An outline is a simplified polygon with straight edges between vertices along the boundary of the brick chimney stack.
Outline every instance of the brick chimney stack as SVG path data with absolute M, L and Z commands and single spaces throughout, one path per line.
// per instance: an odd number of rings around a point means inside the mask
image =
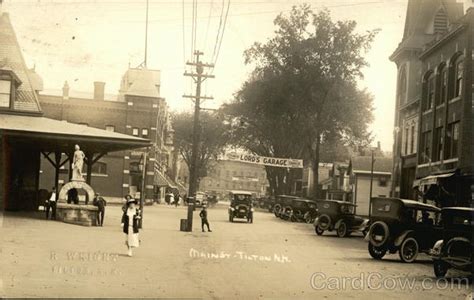
M 69 86 L 67 81 L 65 81 L 62 89 L 62 95 L 64 100 L 68 100 L 69 98 Z
M 94 100 L 104 100 L 105 90 L 105 82 L 94 82 Z

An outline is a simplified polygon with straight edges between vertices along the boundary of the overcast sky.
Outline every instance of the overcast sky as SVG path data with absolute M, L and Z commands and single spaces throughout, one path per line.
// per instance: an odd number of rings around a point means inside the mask
M 145 0 L 84 1 L 46 0 L 6 0 L 5 10 L 9 12 L 28 65 L 36 65 L 36 70 L 43 77 L 45 89 L 60 89 L 66 79 L 73 90 L 92 92 L 93 81 L 106 81 L 106 93 L 116 94 L 123 74 L 130 65 L 134 68 L 144 60 Z M 371 66 L 364 70 L 365 78 L 360 82 L 361 87 L 366 87 L 375 97 L 375 120 L 371 127 L 377 141 L 381 141 L 383 150 L 391 150 L 392 140 L 396 78 L 396 66 L 387 59 L 401 40 L 407 4 L 406 0 L 331 0 L 310 1 L 288 0 L 231 0 L 223 41 L 214 73 L 217 78 L 208 80 L 203 93 L 216 97 L 213 101 L 208 101 L 202 106 L 215 107 L 232 98 L 248 75 L 250 68 L 244 65 L 242 52 L 256 41 L 263 42 L 272 36 L 275 29 L 273 21 L 279 12 L 288 12 L 294 4 L 306 2 L 316 11 L 324 7 L 329 8 L 333 19 L 352 19 L 358 22 L 358 31 L 381 29 L 366 57 Z M 181 97 L 184 93 L 192 93 L 191 80 L 183 76 L 184 61 L 191 59 L 191 36 L 192 0 L 185 0 L 184 48 L 183 43 L 183 0 L 150 0 L 149 9 L 148 54 L 148 68 L 161 70 L 162 80 L 161 94 L 173 110 L 191 109 L 193 103 Z M 211 61 L 222 9 L 222 0 L 198 0 L 198 14 L 196 48 L 204 51 L 203 61 Z

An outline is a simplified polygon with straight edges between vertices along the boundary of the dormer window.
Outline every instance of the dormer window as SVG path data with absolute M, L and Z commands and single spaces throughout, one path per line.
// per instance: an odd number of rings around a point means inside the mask
M 0 108 L 8 108 L 10 107 L 11 97 L 11 81 L 9 80 L 0 79 Z
M 434 18 L 433 25 L 433 32 L 436 34 L 442 34 L 446 32 L 448 27 L 448 19 L 445 10 L 442 8 L 440 8 Z
M 11 108 L 14 100 L 17 88 L 21 85 L 21 81 L 11 69 L 7 67 L 2 69 L 0 66 L 0 108 Z

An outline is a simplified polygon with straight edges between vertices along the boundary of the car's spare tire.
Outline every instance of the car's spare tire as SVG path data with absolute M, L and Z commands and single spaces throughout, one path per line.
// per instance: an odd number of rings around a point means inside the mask
M 389 228 L 387 224 L 385 222 L 377 221 L 370 226 L 369 233 L 369 242 L 373 245 L 377 247 L 380 247 L 384 245 L 387 241 L 390 235 Z
M 321 230 L 325 230 L 324 231 L 329 229 L 331 224 L 331 220 L 330 216 L 326 214 L 323 214 L 318 217 L 318 225 Z

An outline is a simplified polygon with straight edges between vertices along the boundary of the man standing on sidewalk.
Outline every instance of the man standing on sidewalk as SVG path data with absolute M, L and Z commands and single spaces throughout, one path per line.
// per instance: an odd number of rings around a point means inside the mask
M 106 200 L 102 197 L 101 197 L 99 193 L 96 193 L 94 198 L 93 201 L 93 205 L 98 207 L 97 224 L 99 226 L 103 226 L 105 212 Z
M 47 200 L 46 211 L 46 219 L 50 218 L 49 217 L 49 212 L 51 208 L 51 219 L 56 219 L 56 191 L 55 187 L 52 187 L 52 190 L 48 202 Z
M 207 211 L 206 206 L 203 206 L 201 211 L 199 215 L 201 218 L 201 222 L 202 232 L 205 232 L 204 227 L 205 224 L 207 226 L 208 232 L 213 232 L 210 229 L 207 217 Z

